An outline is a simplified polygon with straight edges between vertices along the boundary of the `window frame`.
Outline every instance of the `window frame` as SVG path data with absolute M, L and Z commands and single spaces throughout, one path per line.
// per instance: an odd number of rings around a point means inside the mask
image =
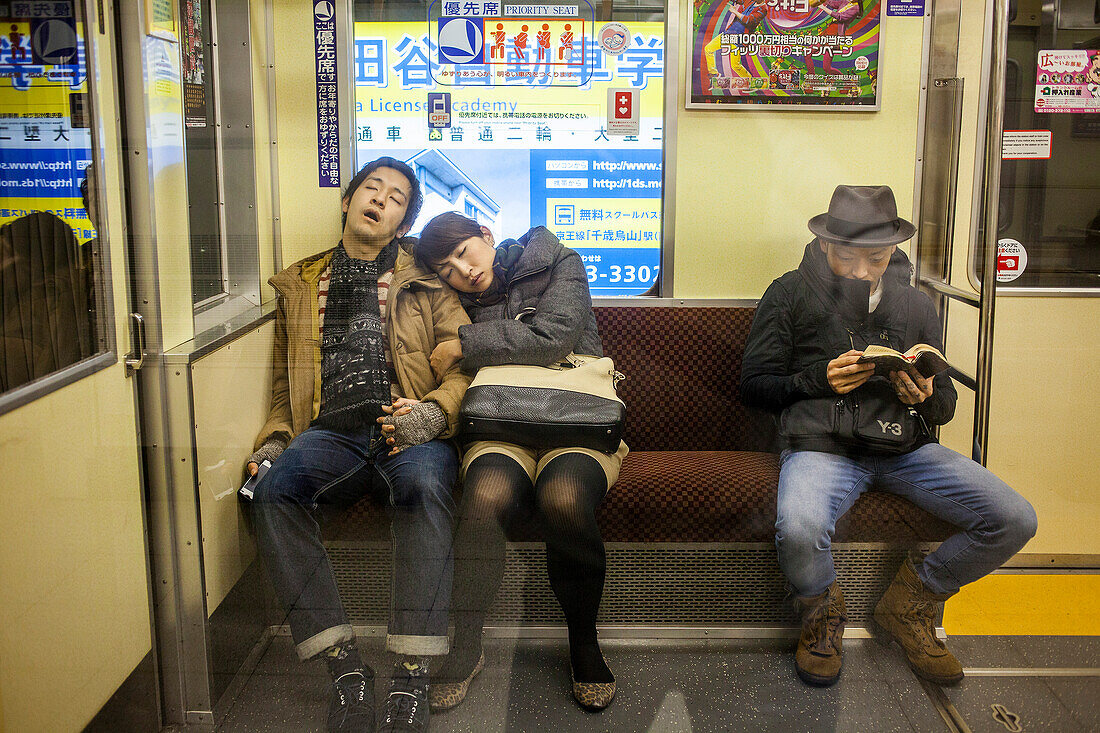
M 655 281 L 656 291 L 651 295 L 616 296 L 609 299 L 625 307 L 675 297 L 674 286 L 675 216 L 676 178 L 670 171 L 675 171 L 679 112 L 686 109 L 684 99 L 685 77 L 679 70 L 681 59 L 681 3 L 665 0 L 664 5 L 664 65 L 662 77 L 664 92 L 662 123 L 661 185 L 661 237 L 659 258 L 660 274 Z M 350 182 L 358 164 L 355 134 L 355 83 L 345 83 L 338 86 L 338 106 L 340 122 L 347 125 L 342 137 L 345 142 L 340 155 L 341 179 Z M 351 81 L 355 79 L 354 36 L 356 0 L 338 0 L 337 18 L 337 63 Z M 640 0 L 634 0 L 636 5 L 623 4 L 612 8 L 612 16 L 599 22 L 615 21 L 615 13 L 646 12 Z

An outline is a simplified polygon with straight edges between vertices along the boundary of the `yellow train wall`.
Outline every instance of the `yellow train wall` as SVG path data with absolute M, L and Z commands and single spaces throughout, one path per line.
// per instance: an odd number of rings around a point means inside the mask
M 139 462 L 132 385 L 120 362 L 0 417 L 0 459 L 3 508 L 0 512 L 0 730 L 24 733 L 81 730 L 153 648 Z M 109 255 L 112 272 L 115 341 L 123 353 L 129 343 L 126 251 L 120 154 L 114 114 L 106 119 L 104 175 Z M 99 35 L 94 15 L 89 35 L 99 41 L 98 78 L 103 110 L 114 107 L 110 34 Z

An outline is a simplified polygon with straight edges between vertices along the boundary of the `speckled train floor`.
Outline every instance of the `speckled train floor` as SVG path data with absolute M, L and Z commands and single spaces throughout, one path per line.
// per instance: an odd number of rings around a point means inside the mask
M 619 692 L 611 706 L 599 714 L 586 713 L 574 704 L 570 692 L 565 640 L 487 638 L 485 669 L 475 681 L 465 702 L 453 710 L 432 715 L 432 732 L 550 731 L 557 733 L 596 731 L 684 732 L 735 731 L 950 731 L 940 709 L 949 706 L 971 731 L 1100 731 L 1100 678 L 1080 670 L 1100 665 L 1100 637 L 955 637 L 949 642 L 971 674 L 958 687 L 946 689 L 939 708 L 903 662 L 899 651 L 862 638 L 845 640 L 845 668 L 838 684 L 828 689 L 807 688 L 794 676 L 790 639 L 641 640 L 606 639 L 602 647 L 617 678 Z M 322 664 L 298 664 L 289 636 L 274 636 L 251 672 L 243 675 L 217 729 L 220 733 L 324 730 L 329 678 Z M 386 686 L 381 673 L 388 669 L 381 638 L 371 637 L 359 641 L 364 657 L 377 671 L 376 694 L 380 699 Z M 1067 668 L 1072 673 L 1039 676 L 1025 670 L 1036 668 Z

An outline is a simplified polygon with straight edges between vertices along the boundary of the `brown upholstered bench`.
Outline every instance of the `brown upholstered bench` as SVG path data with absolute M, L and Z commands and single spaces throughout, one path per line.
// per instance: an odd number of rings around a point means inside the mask
M 773 541 L 778 477 L 778 456 L 773 450 L 775 436 L 772 418 L 742 405 L 739 392 L 741 358 L 755 309 L 751 307 L 604 306 L 595 309 L 605 351 L 626 376 L 619 393 L 627 406 L 626 441 L 631 449 L 618 480 L 599 509 L 598 518 L 606 542 L 744 543 Z M 944 540 L 954 530 L 904 499 L 888 494 L 868 491 L 837 526 L 836 542 L 911 544 Z M 378 535 L 385 523 L 384 514 L 365 500 L 344 514 L 325 534 L 331 539 L 348 540 Z M 515 540 L 535 539 L 527 531 Z
M 628 408 L 626 438 L 631 449 L 618 480 L 599 509 L 598 517 L 608 551 L 608 572 L 600 616 L 602 624 L 791 626 L 798 623 L 775 557 L 774 538 L 778 468 L 772 417 L 746 408 L 739 398 L 740 362 L 755 308 L 726 306 L 674 307 L 656 305 L 596 307 L 596 314 L 605 350 L 626 377 L 619 390 Z M 850 626 L 864 623 L 906 552 L 946 538 L 954 530 L 906 501 L 889 494 L 868 491 L 838 524 L 833 556 L 843 581 Z M 345 605 L 354 624 L 385 624 L 388 613 L 389 536 L 384 512 L 365 500 L 326 527 L 325 536 Z M 562 614 L 545 580 L 544 551 L 536 529 L 528 526 L 512 534 L 504 582 L 488 618 L 491 626 L 560 625 Z
M 599 519 L 606 542 L 769 542 L 773 541 L 778 477 L 778 456 L 773 452 L 774 432 L 772 419 L 741 404 L 739 389 L 741 358 L 755 309 L 751 307 L 597 307 L 596 314 L 604 348 L 627 378 L 620 384 L 620 394 L 627 406 L 626 440 L 631 449 L 618 480 L 599 510 Z M 838 525 L 836 541 L 906 543 L 941 541 L 953 532 L 952 527 L 902 499 L 889 494 L 868 491 Z

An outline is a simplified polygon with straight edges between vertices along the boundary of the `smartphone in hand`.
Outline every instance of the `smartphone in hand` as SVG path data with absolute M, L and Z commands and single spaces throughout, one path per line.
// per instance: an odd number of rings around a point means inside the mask
M 271 464 L 270 460 L 265 460 L 258 464 L 258 469 L 256 474 L 248 478 L 238 491 L 238 495 L 242 500 L 249 501 L 253 499 L 255 488 L 270 468 Z

